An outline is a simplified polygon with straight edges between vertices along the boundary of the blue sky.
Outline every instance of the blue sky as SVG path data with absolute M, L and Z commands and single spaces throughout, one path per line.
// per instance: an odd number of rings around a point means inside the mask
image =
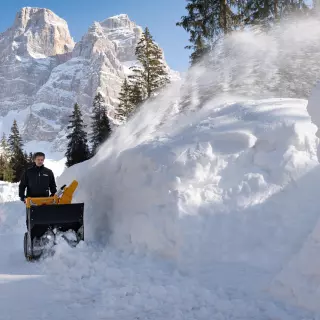
M 0 32 L 4 31 L 12 25 L 17 11 L 26 6 L 33 7 L 44 7 L 52 10 L 59 16 L 67 21 L 70 32 L 75 41 L 79 41 L 90 25 L 95 21 L 101 21 L 108 17 L 122 13 L 127 13 L 130 19 L 134 21 L 143 28 L 148 26 L 156 42 L 163 48 L 166 59 L 170 67 L 175 70 L 184 71 L 188 68 L 190 51 L 184 48 L 188 43 L 189 34 L 183 29 L 175 25 L 186 12 L 185 8 L 186 4 L 186 0 L 162 0 L 158 1 L 152 0 L 3 0 L 0 13 Z

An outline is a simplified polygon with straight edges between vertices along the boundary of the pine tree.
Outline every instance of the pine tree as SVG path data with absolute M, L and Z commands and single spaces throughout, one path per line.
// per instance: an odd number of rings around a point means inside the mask
M 5 133 L 3 133 L 2 138 L 0 144 L 0 180 L 5 180 L 4 177 L 4 173 L 6 169 L 9 155 L 9 153 L 7 141 Z
M 2 154 L 6 154 L 7 157 L 9 152 L 8 144 L 7 140 L 6 135 L 7 134 L 3 133 L 0 144 L 0 149 L 2 150 L 0 150 Z
M 245 24 L 259 24 L 264 26 L 268 28 L 270 26 L 275 22 L 279 21 L 285 18 L 289 17 L 293 14 L 298 15 L 306 15 L 311 11 L 304 0 L 254 0 L 250 1 L 245 1 L 244 10 L 244 20 Z
M 187 0 L 188 4 L 185 6 L 188 12 L 188 16 L 182 16 L 180 21 L 175 24 L 184 28 L 190 35 L 189 41 L 192 45 L 185 46 L 185 48 L 194 50 L 190 56 L 192 65 L 199 62 L 207 53 L 211 51 L 216 41 L 221 35 L 225 35 L 236 29 L 240 24 L 240 14 L 241 10 L 238 10 L 238 15 L 232 11 L 233 6 L 240 8 L 244 0 Z
M 111 128 L 109 119 L 105 110 L 103 110 L 101 120 L 101 136 L 100 134 L 101 139 L 101 143 L 102 143 L 108 139 L 111 134 Z
M 140 87 L 138 83 L 135 83 L 131 88 L 130 92 L 129 93 L 130 103 L 132 104 L 133 108 L 132 113 L 143 101 L 142 93 Z
M 132 111 L 133 107 L 130 100 L 130 93 L 131 89 L 129 84 L 126 78 L 125 78 L 120 91 L 119 96 L 120 103 L 119 104 L 116 111 L 116 119 L 120 120 L 121 122 L 125 122 Z
M 33 164 L 33 154 L 34 153 L 30 152 L 28 158 L 28 162 L 29 164 Z
M 92 133 L 91 141 L 92 145 L 92 150 L 91 152 L 93 156 L 96 152 L 98 147 L 106 140 L 107 140 L 111 133 L 111 129 L 110 125 L 109 120 L 106 114 L 105 103 L 104 99 L 99 92 L 95 97 L 93 102 Z
M 8 139 L 8 143 L 10 150 L 10 158 L 9 162 L 13 171 L 14 178 L 13 180 L 14 182 L 18 182 L 26 166 L 26 160 L 23 151 L 23 146 L 22 139 L 20 135 L 16 120 L 14 120 L 11 129 L 11 134 L 10 134 Z
M 116 111 L 116 119 L 121 120 L 119 121 L 123 123 L 127 121 L 128 119 L 135 111 L 143 101 L 142 93 L 139 85 L 138 82 L 133 83 L 135 84 L 130 85 L 127 79 L 125 79 L 122 86 L 119 96 L 120 103 L 117 108 Z
M 0 153 L 7 161 L 8 159 L 10 154 L 10 150 L 8 144 L 7 138 L 5 133 L 3 133 L 0 143 Z
M 68 141 L 67 150 L 65 154 L 67 159 L 66 166 L 69 167 L 73 165 L 84 161 L 90 159 L 90 154 L 89 149 L 87 143 L 87 134 L 84 130 L 85 126 L 83 123 L 82 114 L 79 105 L 75 103 L 73 112 L 70 117 L 71 119 L 67 128 L 72 130 L 67 136 Z
M 119 98 L 120 102 L 116 110 L 116 114 L 115 119 L 122 121 L 120 122 L 125 122 L 133 111 L 133 105 L 131 101 L 131 87 L 128 82 L 127 78 L 125 78 L 122 85 L 121 90 L 119 94 Z
M 29 156 L 25 150 L 24 154 L 25 162 L 25 168 L 28 168 L 30 165 L 29 160 Z
M 16 149 L 18 149 L 22 150 L 23 148 L 22 138 L 21 138 L 16 120 L 14 119 L 11 129 L 11 134 L 9 135 L 8 142 L 11 153 L 12 152 Z
M 0 156 L 0 181 L 4 181 L 4 169 L 6 164 L 4 156 L 1 153 Z
M 19 181 L 20 177 L 16 181 L 16 176 L 12 167 L 11 163 L 8 160 L 5 164 L 3 174 L 3 180 L 9 182 L 15 182 Z
M 156 91 L 164 86 L 169 83 L 169 79 L 163 59 L 161 50 L 157 44 L 153 40 L 153 38 L 149 31 L 150 30 L 146 27 L 136 47 L 135 54 L 140 65 L 131 67 L 133 74 L 128 77 L 134 82 L 138 84 L 141 89 L 143 99 L 149 98 Z

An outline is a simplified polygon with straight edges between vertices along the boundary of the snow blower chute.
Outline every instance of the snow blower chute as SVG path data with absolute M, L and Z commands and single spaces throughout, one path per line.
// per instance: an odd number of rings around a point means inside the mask
M 73 194 L 78 185 L 78 181 L 74 180 L 69 186 L 64 185 L 60 189 L 53 197 L 34 198 L 30 197 L 26 198 L 26 205 L 27 227 L 28 231 L 24 236 L 24 253 L 27 260 L 29 261 L 40 257 L 44 251 L 49 250 L 56 244 L 59 239 L 64 239 L 70 246 L 76 246 L 82 240 L 84 240 L 84 225 L 83 221 L 84 211 L 84 203 L 71 203 Z

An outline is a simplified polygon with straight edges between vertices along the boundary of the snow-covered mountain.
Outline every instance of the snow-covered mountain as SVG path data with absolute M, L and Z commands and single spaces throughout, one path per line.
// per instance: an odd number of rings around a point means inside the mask
M 64 144 L 65 128 L 75 102 L 79 103 L 87 120 L 90 113 L 94 96 L 98 91 L 102 93 L 108 105 L 108 114 L 112 119 L 114 107 L 119 103 L 117 98 L 124 78 L 129 66 L 135 61 L 134 51 L 137 43 L 143 31 L 141 27 L 132 22 L 126 14 L 111 17 L 101 22 L 94 22 L 87 32 L 78 43 L 74 43 L 69 32 L 67 22 L 60 18 L 48 9 L 26 7 L 19 12 L 12 27 L 0 35 L 0 78 L 3 84 L 0 89 L 0 131 L 9 132 L 13 117 L 17 120 L 25 141 L 44 141 L 53 142 L 53 150 L 63 150 Z M 173 79 L 178 79 L 179 75 L 167 67 Z
M 49 78 L 52 70 L 58 65 L 71 57 L 71 53 L 74 46 L 74 42 L 69 33 L 68 27 L 66 22 L 47 9 L 23 8 L 16 16 L 13 26 L 3 33 L 0 34 L 0 77 L 1 81 L 0 94 L 0 116 L 5 116 L 9 112 L 13 110 L 22 110 L 33 104 L 35 96 L 38 91 Z

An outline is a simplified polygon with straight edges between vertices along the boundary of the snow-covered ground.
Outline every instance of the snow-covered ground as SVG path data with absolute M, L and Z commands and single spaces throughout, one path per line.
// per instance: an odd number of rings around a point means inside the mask
M 307 101 L 294 99 L 245 100 L 231 97 L 222 101 L 210 100 L 201 110 L 176 114 L 175 105 L 167 100 L 177 96 L 176 88 L 172 88 L 149 104 L 126 125 L 118 130 L 93 159 L 63 171 L 57 180 L 59 186 L 76 179 L 80 182 L 73 201 L 85 203 L 85 241 L 74 250 L 63 244 L 58 245 L 55 256 L 36 263 L 24 262 L 22 243 L 25 219 L 23 204 L 18 201 L 16 184 L 1 183 L 0 212 L 0 319 L 46 319 L 295 319 L 320 319 L 320 291 L 320 248 L 318 244 L 320 168 L 317 157 L 318 139 L 316 135 L 317 127 L 312 123 L 307 110 Z

